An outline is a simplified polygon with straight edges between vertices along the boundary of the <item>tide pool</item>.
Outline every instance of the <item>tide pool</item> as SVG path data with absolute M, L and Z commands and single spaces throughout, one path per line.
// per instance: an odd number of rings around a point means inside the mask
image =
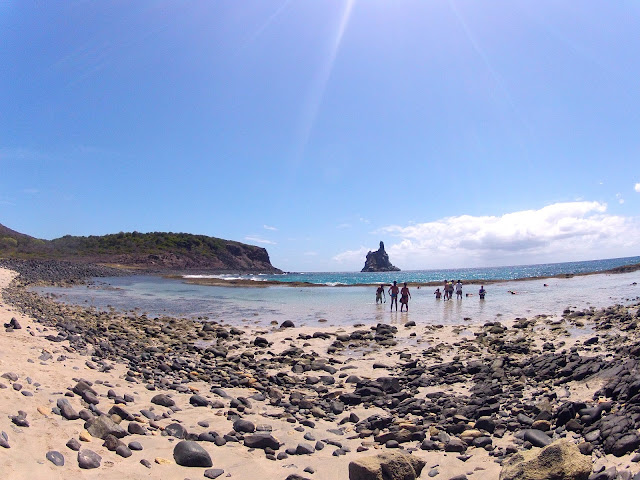
M 640 271 L 622 274 L 600 274 L 572 277 L 495 283 L 486 286 L 487 296 L 483 302 L 478 296 L 479 284 L 464 284 L 463 294 L 473 294 L 460 300 L 436 300 L 433 294 L 435 287 L 412 288 L 409 313 L 390 312 L 388 295 L 386 304 L 375 305 L 375 288 L 358 286 L 348 288 L 271 286 L 267 287 L 220 287 L 185 284 L 180 280 L 149 276 L 118 277 L 95 280 L 93 284 L 68 288 L 52 287 L 33 288 L 40 294 L 54 294 L 58 301 L 105 310 L 113 308 L 119 311 L 134 311 L 152 316 L 171 316 L 208 319 L 231 325 L 253 324 L 264 325 L 291 319 L 296 325 L 344 325 L 380 323 L 402 324 L 409 320 L 424 324 L 460 324 L 512 319 L 518 317 L 531 317 L 538 314 L 559 315 L 566 308 L 578 309 L 606 307 L 617 303 L 626 304 L 640 300 Z

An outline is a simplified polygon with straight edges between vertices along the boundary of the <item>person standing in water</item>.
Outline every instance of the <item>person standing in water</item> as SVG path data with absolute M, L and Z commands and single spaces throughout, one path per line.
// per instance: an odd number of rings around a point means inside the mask
M 408 313 L 408 305 L 409 299 L 411 296 L 406 282 L 405 282 L 403 287 L 400 292 L 401 296 L 400 302 L 401 304 L 401 312 L 403 311 L 403 307 L 406 306 L 406 310 Z
M 485 298 L 486 293 L 486 289 L 485 291 L 484 286 L 481 286 L 479 292 L 479 296 L 481 300 Z
M 383 297 L 385 297 L 384 301 L 386 302 L 386 297 L 384 291 L 384 287 L 385 286 L 381 285 L 377 288 L 376 293 L 376 304 L 381 303 L 383 303 Z
M 458 280 L 455 286 L 456 288 L 456 296 L 458 299 L 462 299 L 462 284 L 460 280 Z
M 394 303 L 395 303 L 396 310 L 397 312 L 397 299 L 399 291 L 399 289 L 396 281 L 394 281 L 392 286 L 389 288 L 388 292 L 390 296 L 390 312 L 391 310 L 392 312 Z

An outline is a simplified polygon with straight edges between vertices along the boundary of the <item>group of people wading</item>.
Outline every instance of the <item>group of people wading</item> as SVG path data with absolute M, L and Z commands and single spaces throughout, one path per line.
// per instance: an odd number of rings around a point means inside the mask
M 411 295 L 406 281 L 400 289 L 395 280 L 388 290 L 391 302 L 390 310 L 393 311 L 394 303 L 397 312 L 398 298 L 400 294 L 400 312 L 404 311 L 405 307 L 408 313 L 408 305 Z M 445 280 L 443 286 L 444 300 L 448 300 L 452 299 L 454 290 L 458 299 L 462 299 L 462 284 L 460 280 L 455 283 Z M 385 290 L 384 285 L 379 285 L 376 290 L 376 304 L 381 303 L 386 303 Z M 486 291 L 482 285 L 479 291 L 480 300 L 485 298 Z M 442 293 L 438 287 L 434 293 L 437 299 L 442 298 Z
M 405 282 L 403 287 L 400 289 L 395 280 L 388 290 L 391 305 L 390 309 L 393 310 L 394 303 L 397 312 L 398 304 L 398 295 L 400 295 L 400 302 L 401 306 L 400 311 L 402 312 L 405 307 L 408 313 L 408 303 L 411 296 L 409 289 L 406 282 Z M 382 303 L 382 300 L 385 294 L 384 289 L 384 285 L 380 285 L 376 291 L 376 305 L 378 302 Z M 386 297 L 384 301 L 386 302 Z

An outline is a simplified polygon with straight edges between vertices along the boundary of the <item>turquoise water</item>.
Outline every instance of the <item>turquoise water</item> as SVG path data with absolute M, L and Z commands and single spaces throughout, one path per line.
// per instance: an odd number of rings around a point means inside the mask
M 298 326 L 344 325 L 385 323 L 402 324 L 410 319 L 423 324 L 466 324 L 533 316 L 537 314 L 558 315 L 566 308 L 583 309 L 589 307 L 604 307 L 619 303 L 626 304 L 640 300 L 640 271 L 622 274 L 601 274 L 563 278 L 539 279 L 493 283 L 486 286 L 487 298 L 481 301 L 477 294 L 480 285 L 472 283 L 464 284 L 462 300 L 438 301 L 433 294 L 435 287 L 411 288 L 410 313 L 389 312 L 389 303 L 375 305 L 375 288 L 362 286 L 338 288 L 328 286 L 312 288 L 283 286 L 253 287 L 218 287 L 186 284 L 180 280 L 143 276 L 96 279 L 93 285 L 64 288 L 49 287 L 35 289 L 41 294 L 56 294 L 56 299 L 67 303 L 121 311 L 133 310 L 153 316 L 163 315 L 207 319 L 230 325 L 265 325 L 290 319 Z M 399 281 L 414 279 L 409 274 L 424 274 L 420 272 L 395 272 Z M 353 279 L 361 274 L 333 274 L 335 278 L 348 275 Z M 530 266 L 529 271 L 546 271 L 538 266 Z M 323 274 L 309 274 L 321 279 L 328 278 Z M 480 269 L 484 275 L 488 269 Z M 447 275 L 452 279 L 458 275 Z
M 566 274 L 575 274 L 604 271 L 620 266 L 640 263 L 640 256 L 622 258 L 575 262 L 476 268 L 451 269 L 372 273 L 350 272 L 290 272 L 278 275 L 259 274 L 237 275 L 188 275 L 184 277 L 198 278 L 244 279 L 260 281 L 301 282 L 331 286 L 382 283 L 390 284 L 394 281 L 417 283 L 439 282 L 445 279 L 460 279 L 469 281 L 482 280 L 510 280 L 526 278 L 545 277 Z

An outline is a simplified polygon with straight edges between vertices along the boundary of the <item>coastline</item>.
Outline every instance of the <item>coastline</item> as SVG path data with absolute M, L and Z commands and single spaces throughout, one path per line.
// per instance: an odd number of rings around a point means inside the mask
M 536 442 L 566 438 L 579 447 L 595 470 L 605 467 L 636 474 L 640 470 L 633 459 L 640 444 L 632 414 L 639 401 L 624 393 L 634 383 L 640 342 L 638 304 L 611 307 L 603 305 L 580 311 L 567 310 L 560 318 L 539 315 L 479 325 L 435 326 L 408 321 L 403 325 L 308 326 L 230 327 L 221 322 L 197 322 L 176 318 L 152 318 L 134 313 L 98 312 L 89 308 L 58 304 L 26 291 L 13 273 L 0 268 L 0 318 L 3 324 L 15 317 L 21 327 L 0 333 L 0 374 L 14 373 L 0 378 L 1 431 L 8 435 L 0 464 L 14 478 L 142 478 L 180 478 L 203 475 L 207 468 L 178 466 L 172 455 L 180 435 L 197 440 L 213 460 L 213 466 L 236 478 L 285 478 L 292 474 L 315 479 L 348 478 L 348 464 L 382 452 L 402 451 L 424 461 L 426 470 L 445 480 L 457 475 L 489 480 L 498 478 L 503 463 L 517 452 L 537 450 Z M 125 458 L 103 446 L 104 440 L 85 434 L 99 412 L 109 414 L 126 433 L 121 443 L 138 442 L 142 448 Z M 103 457 L 100 467 L 92 470 L 80 469 L 74 451 L 64 444 L 72 439 Z M 250 448 L 248 426 L 246 421 L 277 441 L 272 448 Z M 67 420 L 56 407 L 62 397 L 86 419 Z M 178 408 L 164 407 L 151 402 L 155 395 L 168 394 Z M 53 450 L 65 457 L 65 466 L 58 467 L 44 457 Z M 95 398 L 77 391 L 80 378 L 96 391 Z M 620 426 L 620 432 L 607 431 L 607 422 Z M 18 426 L 13 419 L 25 418 L 30 426 Z M 573 409 L 573 417 L 566 418 L 566 408 Z M 143 413 L 153 411 L 153 420 Z

